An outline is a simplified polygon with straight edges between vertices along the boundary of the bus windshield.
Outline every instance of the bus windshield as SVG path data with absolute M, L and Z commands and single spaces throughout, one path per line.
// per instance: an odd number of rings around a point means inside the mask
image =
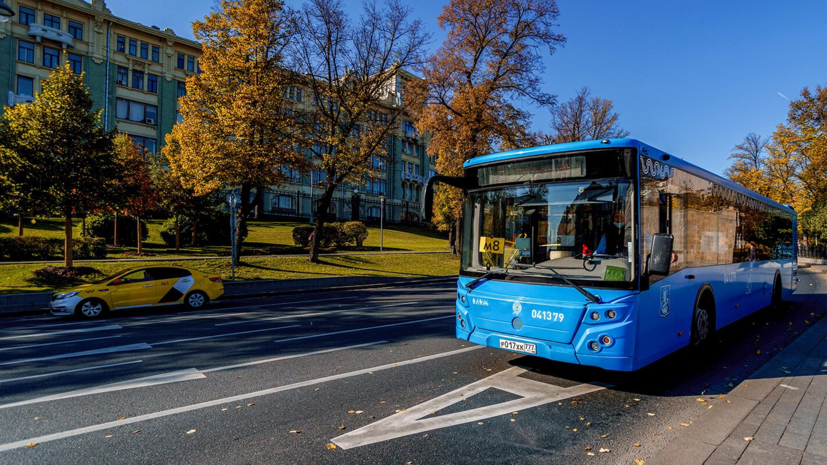
M 564 278 L 586 285 L 626 284 L 634 279 L 635 233 L 633 226 L 634 184 L 627 178 L 608 178 L 500 187 L 470 192 L 465 204 L 463 238 L 462 274 L 473 277 L 488 272 L 494 278 L 523 281 L 558 283 Z

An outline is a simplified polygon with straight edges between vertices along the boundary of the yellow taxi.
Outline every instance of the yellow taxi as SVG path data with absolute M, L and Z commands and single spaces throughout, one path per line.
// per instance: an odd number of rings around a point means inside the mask
M 95 318 L 110 310 L 183 304 L 190 308 L 199 308 L 223 295 L 224 289 L 220 276 L 207 274 L 203 272 L 178 266 L 155 266 L 136 267 L 123 270 L 95 283 L 82 285 L 53 295 L 50 305 L 52 315 L 77 315 L 89 318 Z

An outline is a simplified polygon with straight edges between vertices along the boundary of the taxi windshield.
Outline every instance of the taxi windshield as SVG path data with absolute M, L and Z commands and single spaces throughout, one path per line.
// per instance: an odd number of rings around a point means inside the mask
M 462 273 L 469 276 L 478 276 L 482 273 L 501 270 L 497 275 L 502 279 L 517 280 L 524 278 L 558 280 L 564 278 L 592 284 L 596 282 L 628 282 L 632 280 L 634 267 L 633 184 L 626 178 L 610 178 L 492 188 L 469 193 L 465 206 L 463 238 Z

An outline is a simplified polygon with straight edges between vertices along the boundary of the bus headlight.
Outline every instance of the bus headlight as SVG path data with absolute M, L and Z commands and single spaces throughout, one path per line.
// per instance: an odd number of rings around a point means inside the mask
M 600 346 L 597 341 L 592 341 L 588 343 L 588 345 L 591 350 L 596 352 L 600 350 Z
M 607 318 L 612 319 L 616 318 L 617 314 L 615 310 L 609 310 L 605 312 Z
M 590 317 L 593 321 L 597 321 L 600 319 L 600 315 L 597 311 L 593 311 L 590 315 Z

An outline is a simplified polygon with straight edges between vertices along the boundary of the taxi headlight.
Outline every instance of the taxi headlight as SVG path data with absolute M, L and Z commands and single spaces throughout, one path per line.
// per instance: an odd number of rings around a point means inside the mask
M 59 294 L 55 295 L 55 300 L 60 300 L 73 297 L 79 294 L 81 292 L 79 291 L 76 291 L 67 293 Z

